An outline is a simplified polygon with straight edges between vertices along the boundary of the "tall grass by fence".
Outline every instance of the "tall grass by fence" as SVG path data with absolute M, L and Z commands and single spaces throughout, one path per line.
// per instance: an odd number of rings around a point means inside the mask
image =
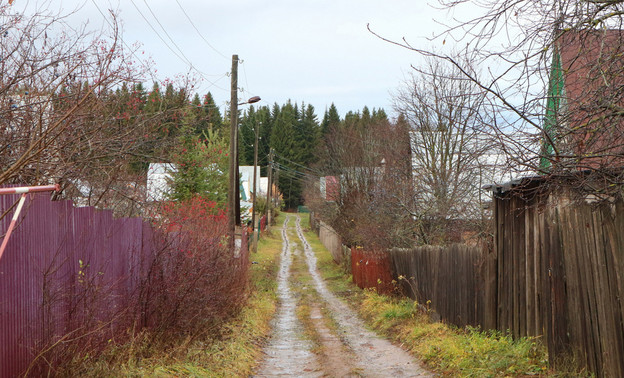
M 97 210 L 91 207 L 76 208 L 68 201 L 51 202 L 48 195 L 30 195 L 15 231 L 0 262 L 0 377 L 22 376 L 28 369 L 29 375 L 38 376 L 51 369 L 71 352 L 60 346 L 69 345 L 78 353 L 98 350 L 111 342 L 122 341 L 128 330 L 153 326 L 158 327 L 173 319 L 182 324 L 187 319 L 166 311 L 172 306 L 159 308 L 168 299 L 162 294 L 171 291 L 169 295 L 177 296 L 175 305 L 185 305 L 180 296 L 190 294 L 173 292 L 176 276 L 186 273 L 179 267 L 194 253 L 192 240 L 156 229 L 139 218 L 113 218 L 112 212 Z M 0 196 L 0 215 L 10 208 L 19 196 Z M 229 273 L 246 271 L 246 253 L 241 255 Z M 0 230 L 6 230 L 11 217 L 0 219 Z M 211 255 L 209 263 L 214 263 L 216 257 Z M 206 279 L 198 274 L 197 280 Z

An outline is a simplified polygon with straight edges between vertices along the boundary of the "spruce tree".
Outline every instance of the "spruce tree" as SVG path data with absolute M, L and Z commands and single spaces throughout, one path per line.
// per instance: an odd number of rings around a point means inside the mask
M 327 135 L 330 130 L 339 126 L 341 122 L 341 118 L 340 117 L 337 109 L 334 103 L 332 103 L 329 108 L 325 113 L 323 120 L 321 124 L 321 130 L 322 136 Z
M 239 151 L 239 165 L 253 165 L 254 157 L 255 129 L 258 123 L 255 110 L 253 106 L 251 106 L 243 113 L 243 117 L 239 123 L 239 139 L 238 143 Z
M 258 161 L 261 168 L 261 175 L 265 178 L 267 175 L 266 165 L 268 161 L 268 156 L 270 152 L 271 144 L 271 134 L 274 120 L 271 115 L 271 111 L 268 106 L 264 106 L 259 108 L 256 114 L 256 119 L 260 128 L 259 131 L 259 136 Z
M 206 128 L 210 131 L 215 133 L 222 137 L 225 136 L 226 132 L 224 125 L 222 116 L 219 109 L 216 104 L 211 93 L 209 92 L 203 97 L 203 105 L 202 109 L 203 113 L 202 121 L 206 123 Z
M 301 146 L 302 153 L 301 162 L 306 166 L 311 165 L 316 159 L 315 152 L 317 149 L 319 143 L 320 129 L 314 109 L 312 105 L 308 104 L 306 108 L 302 110 L 298 129 L 299 133 L 299 142 Z
M 302 152 L 300 144 L 296 137 L 297 135 L 295 128 L 297 121 L 295 105 L 294 107 L 290 101 L 280 109 L 279 114 L 273 126 L 271 137 L 271 143 L 277 156 L 276 160 L 280 166 L 280 173 L 278 185 L 280 191 L 284 197 L 285 205 L 288 208 L 292 208 L 300 204 L 301 196 L 301 189 L 300 176 L 296 173 L 298 172 L 297 165 L 301 162 Z

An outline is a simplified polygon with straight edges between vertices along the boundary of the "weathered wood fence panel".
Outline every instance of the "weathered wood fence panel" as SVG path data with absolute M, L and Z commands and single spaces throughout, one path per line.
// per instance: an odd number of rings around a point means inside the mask
M 624 244 L 620 244 L 623 231 L 622 223 L 623 213 L 617 212 L 624 210 L 622 202 L 616 204 L 607 204 L 594 208 L 586 204 L 572 208 L 561 202 L 556 209 L 564 253 L 562 259 L 566 274 L 567 300 L 568 332 L 573 352 L 584 354 L 589 367 L 600 375 L 615 376 L 624 376 L 624 336 L 622 303 L 624 299 L 624 291 L 622 291 L 624 267 L 621 260 L 624 255 Z
M 558 244 L 550 241 L 550 236 L 544 232 L 546 219 L 540 217 L 536 211 L 532 211 L 532 206 L 516 196 L 508 200 L 496 202 L 495 215 L 496 230 L 495 239 L 497 254 L 497 328 L 504 331 L 509 330 L 516 337 L 545 335 L 544 324 L 549 313 L 546 306 L 549 302 L 551 287 L 550 277 L 557 273 L 549 262 L 548 253 L 554 256 L 557 252 L 550 246 Z M 507 253 L 507 251 L 516 251 L 516 253 Z
M 624 376 L 624 249 L 624 203 L 620 200 L 598 204 L 586 203 L 574 190 L 561 190 L 555 193 L 546 191 L 533 182 L 518 189 L 498 193 L 495 202 L 498 307 L 497 329 L 510 330 L 514 336 L 545 336 L 552 364 L 556 365 L 560 358 L 572 353 L 598 376 Z
M 395 277 L 403 277 L 399 281 L 408 295 L 423 305 L 427 305 L 434 309 L 444 321 L 462 327 L 468 325 L 476 326 L 484 324 L 486 309 L 486 293 L 484 285 L 485 255 L 482 247 L 460 244 L 455 244 L 448 246 L 424 246 L 411 249 L 392 249 L 390 253 Z

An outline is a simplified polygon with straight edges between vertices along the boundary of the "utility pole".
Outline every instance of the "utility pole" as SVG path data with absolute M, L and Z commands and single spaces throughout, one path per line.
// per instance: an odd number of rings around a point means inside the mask
M 238 55 L 232 55 L 231 84 L 230 117 L 230 138 L 229 161 L 229 176 L 228 199 L 228 212 L 229 230 L 232 236 L 234 235 L 236 226 L 239 222 L 237 216 L 237 209 L 240 205 L 238 195 L 238 161 L 237 140 L 238 134 L 237 130 L 238 112 L 237 85 L 238 59 Z
M 279 165 L 276 166 L 275 174 L 274 183 L 275 181 L 276 190 L 272 193 L 273 195 L 273 201 L 275 206 L 277 206 L 278 202 L 278 190 L 277 190 L 279 186 Z
M 273 148 L 271 148 L 269 154 L 268 177 L 268 184 L 267 193 L 266 208 L 267 224 L 267 228 L 270 228 L 271 222 L 272 195 L 273 177 Z
M 253 252 L 257 252 L 257 240 L 259 231 L 256 222 L 256 206 L 257 184 L 257 174 L 258 154 L 259 132 L 261 122 L 258 124 L 256 124 L 255 131 L 254 157 L 253 182 L 253 190 L 252 213 L 252 217 L 253 243 L 252 241 L 253 248 Z

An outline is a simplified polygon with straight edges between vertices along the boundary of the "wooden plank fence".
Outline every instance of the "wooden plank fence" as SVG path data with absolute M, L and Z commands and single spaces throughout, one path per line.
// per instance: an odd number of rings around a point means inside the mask
M 599 376 L 618 377 L 624 376 L 624 204 L 621 199 L 594 204 L 584 201 L 582 194 L 570 189 L 547 192 L 539 182 L 529 182 L 520 188 L 497 193 L 495 201 L 497 268 L 497 329 L 510 330 L 514 336 L 544 336 L 547 342 L 551 363 L 555 365 L 571 354 L 581 363 Z
M 431 306 L 445 321 L 458 326 L 475 325 L 511 333 L 514 337 L 541 336 L 547 345 L 551 364 L 555 366 L 571 356 L 598 376 L 624 377 L 624 201 L 618 198 L 596 204 L 583 200 L 580 194 L 570 189 L 550 192 L 541 180 L 529 180 L 515 189 L 498 190 L 494 199 L 494 246 L 490 248 L 462 245 L 417 247 L 410 249 L 371 252 L 352 247 L 351 266 L 354 281 L 361 287 L 379 287 L 378 283 L 404 276 L 410 283 L 404 283 L 407 294 L 424 305 L 431 300 Z
M 440 316 L 443 321 L 462 327 L 467 325 L 476 326 L 484 324 L 486 297 L 483 274 L 485 257 L 481 247 L 462 244 L 455 244 L 448 246 L 424 246 L 411 249 L 394 249 L 389 251 L 394 271 L 394 277 L 405 277 L 399 281 L 407 294 L 421 304 L 433 308 Z

